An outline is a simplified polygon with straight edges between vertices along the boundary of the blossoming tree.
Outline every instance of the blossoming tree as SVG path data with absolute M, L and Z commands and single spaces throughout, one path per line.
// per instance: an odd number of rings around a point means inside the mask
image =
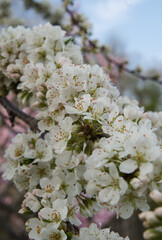
M 0 36 L 0 72 L 1 76 L 0 103 L 8 110 L 9 114 L 18 117 L 28 124 L 29 130 L 24 133 L 15 135 L 5 153 L 6 162 L 2 167 L 4 172 L 3 177 L 7 180 L 13 180 L 19 191 L 26 191 L 20 214 L 32 214 L 26 224 L 26 228 L 30 239 L 40 240 L 69 239 L 78 240 L 89 239 L 105 239 L 120 240 L 124 239 L 109 229 L 101 229 L 96 224 L 92 224 L 88 227 L 78 228 L 81 223 L 78 217 L 78 212 L 85 217 L 93 217 L 101 208 L 106 208 L 111 211 L 115 211 L 117 215 L 125 219 L 129 218 L 135 210 L 148 211 L 150 206 L 147 200 L 150 192 L 156 188 L 157 192 L 162 190 L 162 165 L 160 145 L 160 139 L 157 135 L 157 129 L 161 127 L 161 113 L 145 113 L 143 107 L 139 107 L 137 102 L 126 97 L 120 96 L 118 89 L 113 85 L 107 73 L 97 65 L 91 66 L 83 63 L 83 55 L 79 46 L 75 45 L 72 38 L 66 34 L 59 26 L 48 24 L 27 28 L 21 27 L 3 29 Z M 10 92 L 14 94 L 19 104 L 17 108 L 6 97 Z M 26 106 L 36 111 L 35 119 L 22 111 Z
M 88 228 L 78 229 L 80 222 L 77 216 L 78 210 L 85 217 L 92 216 L 100 209 L 104 207 L 110 210 L 116 211 L 117 215 L 128 219 L 136 208 L 145 211 L 149 209 L 147 198 L 149 191 L 155 188 L 160 189 L 161 185 L 161 172 L 160 145 L 151 121 L 135 101 L 120 96 L 116 87 L 112 85 L 108 75 L 104 73 L 103 69 L 96 65 L 92 66 L 83 64 L 82 55 L 79 47 L 71 42 L 71 38 L 65 36 L 65 32 L 60 28 L 48 24 L 30 29 L 22 27 L 3 29 L 0 38 L 1 46 L 0 50 L 1 56 L 1 73 L 3 77 L 1 92 L 1 101 L 11 90 L 15 93 L 21 105 L 37 109 L 36 120 L 29 117 L 27 121 L 31 129 L 26 133 L 19 134 L 14 137 L 4 156 L 9 161 L 3 165 L 4 179 L 13 180 L 19 190 L 27 191 L 20 213 L 35 213 L 35 217 L 28 220 L 26 226 L 30 239 L 122 239 L 116 234 L 107 229 L 100 230 L 93 224 Z M 18 109 L 13 109 L 17 114 Z

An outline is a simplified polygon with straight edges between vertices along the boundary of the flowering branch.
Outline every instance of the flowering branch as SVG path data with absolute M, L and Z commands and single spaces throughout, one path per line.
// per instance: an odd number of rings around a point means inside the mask
M 156 81 L 161 84 L 162 83 L 162 79 L 159 79 L 159 75 L 157 74 L 153 76 L 147 76 L 140 74 L 140 69 L 131 70 L 125 66 L 126 64 L 126 62 L 120 62 L 120 63 L 112 57 L 108 55 L 104 57 L 111 63 L 115 64 L 116 66 L 119 70 L 127 72 L 127 73 L 132 75 L 134 77 L 145 81 L 146 80 Z
M 92 224 L 87 228 L 81 228 L 78 233 L 78 228 L 81 223 L 77 216 L 78 210 L 83 217 L 93 217 L 100 209 L 105 207 L 110 210 L 114 210 L 118 215 L 125 219 L 130 217 L 135 209 L 139 209 L 143 211 L 149 210 L 147 199 L 149 191 L 155 186 L 160 188 L 161 178 L 160 146 L 150 120 L 145 117 L 143 108 L 139 107 L 137 102 L 120 96 L 117 88 L 113 86 L 111 80 L 101 67 L 97 65 L 91 66 L 83 63 L 83 58 L 79 46 L 75 45 L 60 27 L 49 24 L 36 26 L 32 29 L 21 27 L 4 29 L 0 37 L 0 53 L 2 57 L 1 71 L 7 80 L 2 79 L 1 85 L 6 89 L 6 95 L 12 90 L 24 105 L 37 108 L 38 112 L 36 117 L 39 121 L 29 116 L 20 110 L 7 99 L 0 95 L 0 102 L 12 117 L 18 117 L 28 124 L 33 131 L 39 128 L 40 132 L 30 132 L 16 135 L 7 149 L 4 156 L 8 161 L 1 166 L 4 172 L 3 176 L 4 180 L 13 180 L 19 190 L 27 190 L 20 213 L 27 214 L 35 214 L 35 218 L 30 218 L 26 224 L 26 229 L 29 233 L 29 238 L 34 240 L 43 239 L 77 240 L 88 239 L 115 239 L 124 240 L 117 234 L 112 232 L 108 229 L 99 229 L 96 224 Z M 15 46 L 14 50 L 7 51 L 9 43 Z
M 38 128 L 37 123 L 38 125 L 38 121 L 34 118 L 27 114 L 22 111 L 7 99 L 7 98 L 0 96 L 0 103 L 7 111 L 10 117 L 11 122 L 13 125 L 14 118 L 17 117 L 22 120 L 28 125 L 29 125 L 31 130 L 36 131 Z
M 98 46 L 96 41 L 93 41 L 87 38 L 86 40 L 86 44 L 84 50 L 84 52 L 88 52 L 94 50 L 98 52 L 103 54 L 103 56 L 109 63 L 113 63 L 118 69 L 119 71 L 123 71 L 131 75 L 136 78 L 140 79 L 144 81 L 147 80 L 156 81 L 160 84 L 162 84 L 162 79 L 158 78 L 161 76 L 158 74 L 157 74 L 153 76 L 147 76 L 143 75 L 140 73 L 141 69 L 130 70 L 129 68 L 125 66 L 127 62 L 125 61 L 120 62 L 118 61 L 113 57 L 109 55 L 108 54 L 105 46 Z M 90 47 L 87 46 L 89 45 Z M 71 13 L 72 15 L 72 12 Z
M 129 74 L 138 79 L 145 81 L 147 80 L 156 81 L 160 84 L 162 84 L 162 79 L 158 78 L 161 76 L 157 74 L 153 76 L 146 76 L 140 73 L 141 70 L 137 69 L 132 70 L 125 66 L 126 62 L 124 61 L 120 62 L 115 59 L 115 58 L 110 56 L 107 54 L 105 54 L 105 49 L 107 53 L 107 49 L 106 46 L 99 46 L 96 40 L 90 40 L 89 37 L 90 34 L 89 27 L 90 24 L 88 23 L 83 24 L 83 17 L 79 14 L 69 8 L 69 6 L 74 2 L 72 1 L 62 0 L 65 10 L 69 15 L 71 19 L 71 26 L 77 26 L 78 28 L 77 34 L 74 30 L 74 34 L 70 29 L 70 35 L 73 35 L 73 37 L 80 35 L 82 38 L 83 47 L 83 51 L 86 53 L 93 52 L 98 52 L 102 53 L 104 57 L 107 61 L 108 63 L 112 63 L 116 66 L 119 71 L 123 71 Z M 55 25 L 55 22 L 53 22 L 54 16 L 55 13 L 51 13 L 51 10 L 50 5 L 44 3 L 38 2 L 33 1 L 35 0 L 24 0 L 24 3 L 27 8 L 34 8 L 38 13 L 42 14 L 44 18 L 48 18 L 51 23 Z M 62 26 L 64 28 L 68 31 L 67 26 Z

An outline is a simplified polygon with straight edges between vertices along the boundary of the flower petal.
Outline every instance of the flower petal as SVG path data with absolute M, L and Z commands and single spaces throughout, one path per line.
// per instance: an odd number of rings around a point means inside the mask
M 133 160 L 131 159 L 129 159 L 125 161 L 120 164 L 119 168 L 120 172 L 127 173 L 128 174 L 134 172 L 138 167 L 137 163 Z

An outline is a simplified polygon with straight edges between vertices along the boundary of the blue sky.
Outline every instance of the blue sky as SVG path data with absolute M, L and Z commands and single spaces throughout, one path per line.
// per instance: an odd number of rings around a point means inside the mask
M 129 56 L 135 63 L 139 63 L 143 66 L 149 67 L 158 66 L 162 65 L 162 0 L 79 0 L 79 6 L 80 12 L 84 13 L 92 24 L 93 26 L 93 37 L 99 39 L 103 43 L 107 43 L 109 38 L 112 36 L 117 36 L 125 44 L 125 48 Z
M 112 37 L 113 36 L 117 37 L 123 45 L 124 51 L 126 51 L 128 57 L 127 59 L 135 66 L 139 64 L 145 69 L 150 68 L 154 66 L 162 70 L 162 4 L 162 0 L 74 0 L 77 9 L 89 18 L 87 19 L 92 23 L 93 29 L 93 34 L 92 38 L 99 39 L 100 43 L 107 44 Z M 48 0 L 54 5 L 62 2 L 59 0 Z M 31 11 L 25 14 L 29 16 Z M 15 9 L 15 12 L 20 11 L 17 9 Z M 38 20 L 38 24 L 40 20 L 37 15 Z M 28 20 L 32 21 L 32 17 Z

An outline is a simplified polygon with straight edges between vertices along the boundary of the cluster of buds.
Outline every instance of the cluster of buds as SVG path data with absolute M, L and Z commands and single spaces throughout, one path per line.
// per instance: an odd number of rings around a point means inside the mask
M 139 215 L 140 218 L 143 222 L 144 227 L 148 228 L 147 229 L 144 233 L 143 235 L 145 239 L 152 240 L 158 240 L 162 239 L 162 193 L 157 190 L 153 190 L 150 194 L 150 196 L 155 203 L 159 205 L 159 206 L 154 209 L 154 211 L 148 211 L 144 212 Z

